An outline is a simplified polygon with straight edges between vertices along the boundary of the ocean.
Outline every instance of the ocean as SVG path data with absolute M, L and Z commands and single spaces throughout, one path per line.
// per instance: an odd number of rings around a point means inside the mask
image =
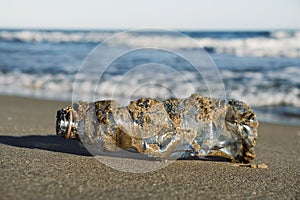
M 300 125 L 300 30 L 248 31 L 180 31 L 180 32 L 152 29 L 125 32 L 113 30 L 47 30 L 25 29 L 0 29 L 0 94 L 69 101 L 113 98 L 124 104 L 133 99 L 144 97 L 151 97 L 164 99 L 171 97 L 187 97 L 196 92 L 204 96 L 209 96 L 217 98 L 233 98 L 243 100 L 255 110 L 260 121 L 282 124 Z M 199 68 L 192 66 L 195 62 L 199 64 Z

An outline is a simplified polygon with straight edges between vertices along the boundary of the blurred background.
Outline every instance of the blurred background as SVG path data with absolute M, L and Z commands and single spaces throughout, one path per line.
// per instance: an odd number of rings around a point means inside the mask
M 159 0 L 145 1 L 132 0 L 124 1 L 119 0 L 103 1 L 89 0 L 85 1 L 71 0 L 60 1 L 56 0 L 48 1 L 29 0 L 25 1 L 9 0 L 0 0 L 0 95 L 22 96 L 46 99 L 67 100 L 72 100 L 73 84 L 80 66 L 91 51 L 100 43 L 104 44 L 105 49 L 100 56 L 112 56 L 122 48 L 132 49 L 138 46 L 155 45 L 159 46 L 164 45 L 167 50 L 188 53 L 194 57 L 198 56 L 197 51 L 203 47 L 221 72 L 227 98 L 236 98 L 244 101 L 253 107 L 261 121 L 285 124 L 300 124 L 300 1 L 294 0 L 261 1 L 257 0 L 247 1 L 229 0 L 195 1 L 197 0 L 181 1 Z M 203 80 L 196 76 L 189 63 L 174 54 L 150 50 L 145 50 L 119 57 L 114 61 L 101 82 L 102 87 L 98 94 L 100 98 L 108 98 L 111 90 L 122 76 L 137 66 L 152 63 L 159 63 L 171 67 L 182 74 L 188 80 L 188 84 L 197 85 L 196 92 L 205 95 L 205 88 L 200 87 Z M 155 78 L 158 83 L 136 91 L 132 98 L 147 96 L 166 98 L 172 96 L 172 92 L 165 88 L 161 87 L 160 83 L 167 82 L 172 85 L 171 90 L 182 91 L 181 97 L 189 97 L 191 92 L 186 84 L 174 78 L 164 71 L 158 75 L 157 68 L 149 66 L 143 73 L 136 73 L 126 82 L 122 82 L 122 88 L 114 94 L 121 98 L 146 79 Z M 95 85 L 99 84 L 99 78 L 92 68 L 81 73 L 79 85 L 83 96 L 94 92 Z M 110 39 L 120 32 L 145 27 L 159 28 L 155 31 L 128 32 L 123 34 L 117 39 Z M 171 29 L 191 38 L 195 43 L 191 45 L 187 38 L 163 31 L 165 29 Z M 97 60 L 96 67 L 104 67 Z M 196 49 L 194 44 L 199 45 Z

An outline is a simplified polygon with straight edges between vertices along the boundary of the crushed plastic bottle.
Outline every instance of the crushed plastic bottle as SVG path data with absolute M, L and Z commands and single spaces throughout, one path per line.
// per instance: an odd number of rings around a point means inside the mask
M 190 98 L 178 99 L 169 99 L 162 101 L 150 98 L 144 98 L 133 101 L 126 107 L 122 106 L 113 100 L 108 100 L 92 102 L 75 102 L 72 107 L 68 107 L 57 111 L 56 131 L 58 135 L 67 139 L 72 138 L 77 140 L 88 146 L 100 149 L 103 151 L 115 152 L 121 149 L 127 151 L 136 152 L 164 159 L 181 158 L 202 158 L 214 156 L 227 158 L 233 161 L 247 163 L 252 161 L 255 157 L 254 147 L 256 143 L 258 122 L 254 111 L 246 104 L 238 100 L 206 98 L 194 93 Z

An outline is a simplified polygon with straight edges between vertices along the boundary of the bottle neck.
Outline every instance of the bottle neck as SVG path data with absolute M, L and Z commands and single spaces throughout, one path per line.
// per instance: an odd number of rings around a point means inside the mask
M 56 134 L 67 139 L 72 138 L 76 138 L 78 124 L 74 122 L 73 114 L 73 110 L 71 107 L 67 107 L 57 111 L 56 122 Z

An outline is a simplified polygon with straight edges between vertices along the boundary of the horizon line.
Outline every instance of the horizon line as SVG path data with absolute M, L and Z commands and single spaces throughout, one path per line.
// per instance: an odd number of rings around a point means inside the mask
M 109 28 L 101 27 L 103 28 L 98 27 L 94 28 L 86 27 L 45 27 L 31 26 L 27 27 L 11 26 L 1 26 L 0 24 L 0 29 L 5 30 L 60 30 L 81 31 L 124 31 L 140 29 L 146 28 L 144 29 L 149 29 L 153 28 L 154 29 L 182 31 L 221 31 L 272 31 L 295 31 L 300 30 L 300 27 L 296 28 L 244 28 L 233 28 L 235 27 L 229 28 L 184 28 L 156 27 L 143 27 L 113 28 Z

